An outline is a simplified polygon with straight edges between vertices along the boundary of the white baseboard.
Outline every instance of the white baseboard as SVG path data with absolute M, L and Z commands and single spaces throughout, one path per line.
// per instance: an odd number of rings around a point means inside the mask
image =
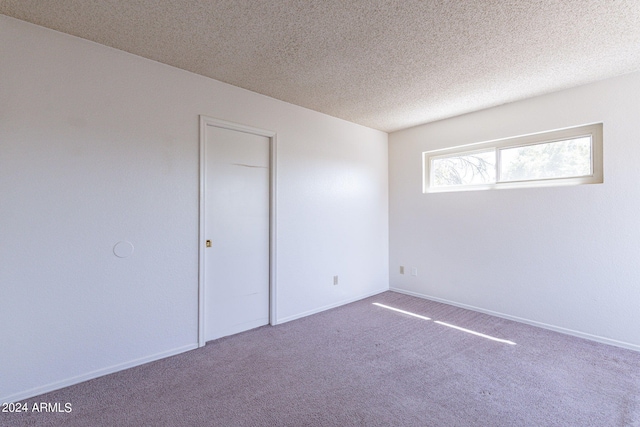
M 37 387 L 7 396 L 0 396 L 0 403 L 5 403 L 16 402 L 83 382 L 113 373 L 179 354 L 188 351 L 198 348 L 197 342 L 193 344 L 181 347 L 164 352 L 159 353 L 120 364 L 97 370 L 60 381 Z
M 278 320 L 277 324 L 281 324 L 311 315 L 334 308 L 367 298 L 385 292 L 389 290 L 388 288 L 384 288 L 370 293 L 359 295 L 359 296 L 347 299 L 311 310 L 282 318 Z
M 598 342 L 619 347 L 636 351 L 640 351 L 640 345 L 625 342 L 611 339 L 583 332 L 565 328 L 511 315 L 506 314 L 469 305 L 448 300 L 398 288 L 392 287 L 388 290 L 395 292 L 446 304 L 498 317 L 546 329 L 565 334 Z

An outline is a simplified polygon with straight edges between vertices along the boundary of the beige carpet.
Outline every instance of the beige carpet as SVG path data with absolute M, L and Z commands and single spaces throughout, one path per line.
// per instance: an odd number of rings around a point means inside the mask
M 7 426 L 445 426 L 640 426 L 640 353 L 588 341 L 462 309 L 391 292 L 387 292 L 361 301 L 275 327 L 268 326 L 212 342 L 197 350 L 73 386 L 26 401 L 28 406 L 40 402 L 71 404 L 71 413 L 0 414 L 0 425 Z M 405 314 L 392 308 L 419 315 Z

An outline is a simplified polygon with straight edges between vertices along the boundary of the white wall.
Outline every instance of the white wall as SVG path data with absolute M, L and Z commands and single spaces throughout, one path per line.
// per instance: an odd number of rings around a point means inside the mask
M 514 318 L 558 330 L 640 350 L 640 180 L 638 176 L 640 151 L 640 73 L 635 73 L 585 86 L 393 133 L 389 136 L 390 234 L 390 284 L 392 288 Z M 566 187 L 421 194 L 421 152 L 429 150 L 585 124 L 604 122 L 604 184 Z M 399 265 L 418 268 L 418 277 L 399 274 Z
M 99 45 L 0 15 L 0 292 L 0 323 L 3 327 L 0 349 L 0 401 L 16 400 L 150 360 L 190 349 L 197 345 L 198 305 L 198 118 L 200 114 L 278 132 L 277 260 L 278 320 L 283 321 L 388 289 L 388 244 L 387 135 L 382 133 Z M 116 258 L 112 251 L 115 242 L 130 240 L 136 249 L 130 258 Z M 340 275 L 340 285 L 332 286 L 333 275 Z

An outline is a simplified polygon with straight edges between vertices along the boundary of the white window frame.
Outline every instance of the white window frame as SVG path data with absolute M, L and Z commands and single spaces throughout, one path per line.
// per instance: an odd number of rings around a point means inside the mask
M 423 152 L 423 193 L 431 193 L 499 189 L 561 186 L 603 183 L 603 123 L 596 123 L 587 125 L 513 137 Z M 500 181 L 500 149 L 511 148 L 555 142 L 579 138 L 587 136 L 591 136 L 591 174 L 577 177 L 539 179 L 518 181 Z M 488 151 L 492 149 L 496 150 L 496 182 L 487 184 L 456 185 L 436 187 L 431 187 L 431 165 L 433 160 L 458 155 L 465 155 L 483 151 Z

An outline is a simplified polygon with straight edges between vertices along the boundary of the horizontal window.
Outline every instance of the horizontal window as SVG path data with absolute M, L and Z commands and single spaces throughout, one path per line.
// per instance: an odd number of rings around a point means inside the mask
M 603 182 L 602 159 L 602 124 L 584 126 L 475 144 L 423 153 L 423 192 L 436 192 L 525 187 L 590 184 Z

